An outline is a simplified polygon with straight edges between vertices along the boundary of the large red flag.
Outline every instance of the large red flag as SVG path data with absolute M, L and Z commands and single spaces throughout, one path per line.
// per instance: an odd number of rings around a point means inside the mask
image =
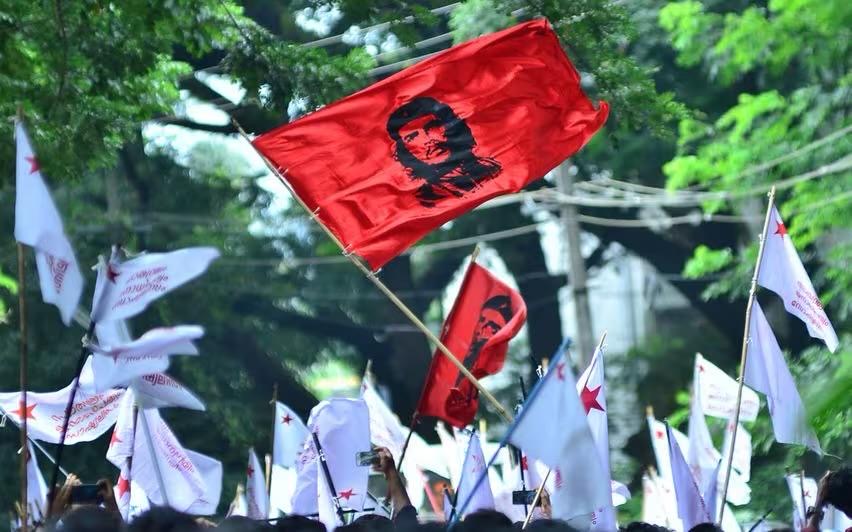
M 520 294 L 494 277 L 489 271 L 473 262 L 465 275 L 459 294 L 444 325 L 441 341 L 453 354 L 477 379 L 494 374 L 502 368 L 507 353 L 509 340 L 517 334 L 526 321 L 526 306 Z M 418 415 L 438 417 L 455 426 L 460 427 L 470 424 L 475 416 L 478 405 L 478 391 L 447 358 L 435 352 L 417 410 Z
M 254 146 L 280 170 L 302 200 L 341 241 L 348 252 L 358 254 L 376 270 L 432 230 L 493 197 L 521 190 L 580 149 L 605 122 L 609 109 L 604 101 L 597 110 L 580 88 L 580 78 L 545 19 L 538 19 L 453 47 L 290 124 L 273 129 L 254 140 Z

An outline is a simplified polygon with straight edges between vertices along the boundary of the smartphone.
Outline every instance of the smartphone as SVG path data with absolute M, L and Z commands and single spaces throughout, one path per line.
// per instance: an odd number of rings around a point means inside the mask
M 536 490 L 519 490 L 512 492 L 512 501 L 513 505 L 531 505 L 535 498 Z
M 377 451 L 365 451 L 361 452 L 356 452 L 356 461 L 357 465 L 363 467 L 370 466 L 374 464 L 378 463 L 379 460 Z
M 82 485 L 73 486 L 70 495 L 70 504 L 87 504 L 98 505 L 103 503 L 103 498 L 100 492 L 100 487 L 96 484 L 80 484 Z

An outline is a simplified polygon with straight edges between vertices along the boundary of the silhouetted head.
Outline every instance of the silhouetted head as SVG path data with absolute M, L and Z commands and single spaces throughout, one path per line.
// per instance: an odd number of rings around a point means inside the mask
M 197 524 L 193 517 L 168 507 L 153 507 L 135 518 L 128 527 L 128 532 L 199 532 L 203 529 Z
M 844 467 L 829 474 L 826 480 L 825 501 L 844 513 L 848 517 L 852 517 L 852 468 Z
M 95 506 L 80 506 L 65 513 L 61 518 L 62 524 L 56 530 L 66 532 L 115 532 L 123 529 L 123 524 L 120 515 Z
M 633 522 L 620 528 L 618 532 L 670 532 L 670 529 L 664 527 L 643 522 Z

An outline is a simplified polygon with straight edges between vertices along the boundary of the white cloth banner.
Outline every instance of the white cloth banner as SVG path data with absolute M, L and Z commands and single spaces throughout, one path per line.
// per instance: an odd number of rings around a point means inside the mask
M 776 441 L 783 443 L 804 445 L 821 455 L 822 451 L 816 435 L 809 424 L 805 408 L 776 339 L 758 302 L 754 300 L 750 321 L 749 330 L 750 338 L 744 375 L 744 382 L 756 390 L 766 395 Z
M 378 446 L 387 448 L 396 460 L 398 460 L 405 442 L 407 431 L 402 425 L 397 417 L 386 404 L 369 380 L 365 378 L 362 382 L 361 391 L 361 397 L 368 407 L 370 419 L 370 432 L 372 443 Z
M 204 333 L 203 328 L 198 326 L 178 326 L 151 329 L 135 341 L 109 344 L 92 344 L 90 347 L 94 355 L 92 365 L 95 389 L 100 392 L 115 386 L 127 383 L 137 377 L 162 372 L 168 368 L 171 355 L 197 355 L 198 351 L 192 341 L 202 337 Z
M 596 445 L 598 456 L 606 478 L 610 480 L 610 490 L 612 490 L 609 450 L 604 354 L 602 350 L 596 349 L 588 367 L 578 380 L 577 389 Z M 591 517 L 591 530 L 608 532 L 617 529 L 615 513 L 611 498 L 610 503 L 595 511 Z
M 92 321 L 99 322 L 129 318 L 141 312 L 153 301 L 205 272 L 211 262 L 219 257 L 219 251 L 211 247 L 184 248 L 170 253 L 155 253 L 145 254 L 124 262 L 120 262 L 114 258 L 98 266 L 98 275 L 92 307 Z
M 288 514 L 292 513 L 292 498 L 295 492 L 297 481 L 297 473 L 295 468 L 287 468 L 274 464 L 271 471 L 270 494 L 270 518 L 278 517 L 281 514 Z
M 149 409 L 154 409 L 170 407 L 178 407 L 205 412 L 206 407 L 202 401 L 184 386 L 173 378 L 163 373 L 155 374 L 145 375 L 134 380 L 132 386 L 136 390 L 140 408 Z
M 287 468 L 295 468 L 298 458 L 307 440 L 311 434 L 302 420 L 292 409 L 280 402 L 276 402 L 273 456 L 273 464 Z
M 610 479 L 606 474 L 600 460 L 584 409 L 576 390 L 576 381 L 561 351 L 553 360 L 550 371 L 541 379 L 532 392 L 510 430 L 508 441 L 523 450 L 530 458 L 539 460 L 553 469 L 554 489 L 551 493 L 552 518 L 567 520 L 599 511 L 611 503 Z
M 15 239 L 34 248 L 43 301 L 58 306 L 63 322 L 68 325 L 79 303 L 84 283 L 72 246 L 64 231 L 62 220 L 41 174 L 39 163 L 22 122 L 15 122 L 15 134 L 17 146 L 16 167 Z
M 27 498 L 28 514 L 30 523 L 40 522 L 44 522 L 47 514 L 47 498 L 48 492 L 46 484 L 39 467 L 32 443 L 28 441 L 27 444 L 28 455 L 27 466 Z
M 246 485 L 247 517 L 257 520 L 267 519 L 269 514 L 269 503 L 265 485 L 264 471 L 256 454 L 253 448 L 249 450 Z
M 759 268 L 758 284 L 773 291 L 781 297 L 788 312 L 797 317 L 805 323 L 810 336 L 823 340 L 830 351 L 834 352 L 838 345 L 838 338 L 806 271 L 800 260 L 777 209 L 773 206 L 765 238 L 763 258 Z
M 367 466 L 359 466 L 356 461 L 357 453 L 371 451 L 370 436 L 369 413 L 366 403 L 360 399 L 331 398 L 321 402 L 312 409 L 308 424 L 309 430 L 316 433 L 326 459 L 338 501 L 344 507 L 362 511 L 366 498 L 369 473 L 371 468 Z M 324 474 L 320 467 L 318 475 Z
M 494 509 L 495 505 L 489 478 L 486 472 L 486 463 L 477 434 L 473 431 L 470 436 L 462 466 L 462 471 L 460 481 L 456 489 L 456 497 L 458 502 L 467 501 L 464 510 L 458 509 L 464 513 L 459 517 L 463 517 L 478 510 L 487 509 Z M 483 481 L 479 481 L 482 475 L 486 475 Z
M 733 416 L 736 403 L 738 388 L 738 382 L 729 376 L 722 370 L 701 355 L 696 353 L 695 362 L 695 374 L 702 406 L 705 415 L 727 419 Z M 760 402 L 757 393 L 745 386 L 743 391 L 740 415 L 741 421 L 755 421 L 759 410 Z

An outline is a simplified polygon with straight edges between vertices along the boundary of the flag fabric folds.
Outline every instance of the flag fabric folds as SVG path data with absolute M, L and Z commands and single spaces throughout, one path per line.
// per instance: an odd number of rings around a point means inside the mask
M 167 253 L 148 253 L 124 262 L 118 261 L 114 253 L 110 260 L 99 264 L 91 317 L 96 322 L 124 319 L 131 317 L 143 311 L 151 302 L 204 273 L 212 261 L 219 257 L 219 251 L 211 247 L 196 247 L 182 249 Z
M 356 453 L 371 451 L 368 408 L 362 399 L 331 398 L 323 401 L 313 408 L 308 423 L 309 431 L 316 433 L 328 466 L 333 486 L 337 493 L 333 494 L 342 506 L 357 510 L 362 510 L 366 499 L 370 467 L 357 465 Z M 317 476 L 322 480 L 324 475 L 321 465 L 317 469 Z M 316 497 L 316 490 L 312 496 Z
M 776 441 L 780 443 L 805 445 L 820 455 L 822 451 L 817 436 L 809 425 L 805 408 L 773 332 L 758 302 L 754 300 L 749 325 L 749 340 L 746 367 L 744 373 L 744 382 L 756 390 L 766 395 Z
M 280 402 L 275 403 L 275 421 L 273 455 L 273 464 L 287 468 L 292 468 L 296 467 L 299 455 L 303 449 L 306 441 L 310 436 L 310 432 L 302 420 L 291 408 Z
M 199 398 L 183 385 L 170 376 L 163 373 L 155 373 L 134 379 L 133 386 L 137 394 L 140 408 L 156 408 L 177 407 L 200 411 L 205 411 L 206 407 Z
M 15 133 L 17 148 L 16 165 L 15 240 L 34 248 L 43 301 L 58 306 L 63 322 L 68 325 L 78 305 L 83 290 L 84 280 L 63 225 L 62 220 L 41 174 L 39 162 L 35 154 L 24 126 L 20 121 L 15 123 Z
M 609 108 L 603 101 L 597 110 L 581 89 L 580 78 L 546 19 L 537 19 L 455 46 L 292 123 L 267 132 L 254 140 L 254 146 L 284 174 L 295 192 L 343 244 L 347 252 L 354 252 L 376 270 L 427 233 L 495 196 L 515 192 L 542 176 L 582 147 L 605 122 Z
M 516 418 L 507 435 L 507 440 L 524 451 L 532 459 L 537 459 L 551 468 L 554 485 L 550 493 L 553 518 L 568 520 L 581 516 L 587 516 L 611 504 L 610 480 L 601 463 L 596 445 L 587 421 L 585 410 L 576 389 L 576 383 L 563 354 L 564 344 L 551 362 L 551 368 L 531 392 L 523 408 Z
M 687 462 L 702 493 L 716 486 L 717 480 L 717 470 L 721 456 L 715 447 L 707 425 L 702 406 L 699 376 L 701 371 L 697 366 L 694 371 L 693 388 L 689 419 L 688 432 L 689 447 L 686 451 Z M 708 508 L 714 507 L 708 501 Z
M 362 382 L 361 391 L 361 396 L 368 408 L 370 423 L 370 434 L 372 443 L 378 446 L 388 448 L 395 460 L 399 459 L 406 440 L 406 430 L 395 415 L 381 397 L 366 375 Z
M 737 381 L 729 376 L 722 370 L 700 354 L 695 355 L 694 381 L 697 385 L 697 394 L 700 400 L 705 415 L 727 419 L 733 416 L 736 405 L 738 386 Z M 755 421 L 760 407 L 759 397 L 755 391 L 747 387 L 743 387 L 740 417 L 741 421 Z
M 810 336 L 823 340 L 830 351 L 834 352 L 838 345 L 838 339 L 833 327 L 824 310 L 822 304 L 798 255 L 777 209 L 773 205 L 769 227 L 765 236 L 763 256 L 758 277 L 758 284 L 773 291 L 780 296 L 787 311 L 801 320 L 806 324 Z
M 577 389 L 582 404 L 596 445 L 598 456 L 606 478 L 611 479 L 609 448 L 609 438 L 607 418 L 606 387 L 604 365 L 604 352 L 600 349 L 596 348 L 590 363 L 578 380 Z M 610 531 L 617 529 L 614 507 L 610 499 L 610 503 L 596 510 L 591 517 L 591 530 Z
M 47 498 L 48 492 L 46 484 L 38 464 L 32 443 L 28 440 L 27 445 L 27 462 L 26 466 L 27 476 L 27 499 L 28 513 L 31 524 L 35 522 L 44 522 L 47 515 Z
M 198 351 L 192 341 L 204 335 L 204 329 L 198 326 L 176 326 L 152 329 L 136 340 L 117 344 L 95 344 L 89 345 L 93 354 L 92 363 L 95 390 L 99 392 L 121 384 L 125 384 L 137 377 L 164 371 L 168 368 L 170 355 L 197 355 Z
M 462 466 L 461 476 L 456 491 L 456 501 L 468 501 L 459 519 L 478 510 L 495 509 L 495 502 L 490 482 L 487 474 L 486 463 L 478 435 L 471 431 Z M 486 475 L 483 481 L 479 482 L 479 476 Z
M 508 349 L 508 343 L 520 330 L 526 319 L 526 306 L 520 294 L 496 278 L 486 269 L 472 261 L 465 275 L 458 295 L 443 327 L 441 341 L 450 351 L 477 379 L 494 374 L 502 368 Z M 417 408 L 418 415 L 438 417 L 457 427 L 463 427 L 471 423 L 476 414 L 478 405 L 478 392 L 471 382 L 441 353 L 435 353 Z
M 264 471 L 256 454 L 252 447 L 249 452 L 245 493 L 247 504 L 247 511 L 246 516 L 256 520 L 267 519 L 269 514 L 269 502 L 265 485 Z
M 682 522 L 683 530 L 689 530 L 698 524 L 715 522 L 715 511 L 706 505 L 699 487 L 696 483 L 674 434 L 671 428 L 666 425 L 670 464 L 674 489 L 677 501 L 677 513 Z M 715 491 L 715 485 L 712 489 Z

